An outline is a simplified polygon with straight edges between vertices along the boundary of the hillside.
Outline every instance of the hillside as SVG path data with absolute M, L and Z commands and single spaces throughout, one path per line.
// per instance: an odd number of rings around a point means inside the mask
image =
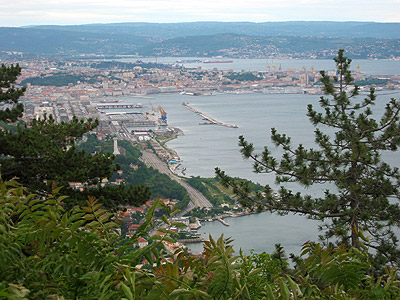
M 198 22 L 176 23 L 124 23 L 102 24 L 92 24 L 72 26 L 37 26 L 33 28 L 83 32 L 88 32 L 106 34 L 116 33 L 150 37 L 162 40 L 170 38 L 190 36 L 193 35 L 210 35 L 226 33 L 260 36 L 303 36 L 326 37 L 366 37 L 389 38 L 400 38 L 400 23 L 352 22 L 319 22 L 293 21 L 291 22 L 265 22 L 261 23 L 245 22 Z
M 150 23 L 93 24 L 74 26 L 40 26 L 20 28 L 0 27 L 0 53 L 15 52 L 21 52 L 28 55 L 77 56 L 85 55 L 96 56 L 132 55 L 139 56 L 179 56 L 183 57 L 198 56 L 208 57 L 215 56 L 225 56 L 235 58 L 263 58 L 267 57 L 310 58 L 332 58 L 338 49 L 342 48 L 354 58 L 388 59 L 400 56 L 400 23 L 326 22 L 278 22 L 261 23 L 239 22 L 234 23 L 212 22 L 195 22 L 193 23 L 170 23 L 166 24 Z

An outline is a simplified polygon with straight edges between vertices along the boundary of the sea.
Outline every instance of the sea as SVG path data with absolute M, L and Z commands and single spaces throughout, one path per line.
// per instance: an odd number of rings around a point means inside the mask
M 311 104 L 318 110 L 319 95 L 297 94 L 263 94 L 259 93 L 237 94 L 222 93 L 209 96 L 192 96 L 176 94 L 165 94 L 151 95 L 141 98 L 125 98 L 125 102 L 140 103 L 146 105 L 161 106 L 167 113 L 169 126 L 181 128 L 184 134 L 169 142 L 168 146 L 176 151 L 181 160 L 180 172 L 184 169 L 185 176 L 215 177 L 214 170 L 217 166 L 231 176 L 245 178 L 264 185 L 268 184 L 278 190 L 274 174 L 258 174 L 253 172 L 252 162 L 242 158 L 238 144 L 238 138 L 241 134 L 254 145 L 256 152 L 261 152 L 266 145 L 277 158 L 282 153 L 273 146 L 270 138 L 271 128 L 276 128 L 278 132 L 288 134 L 294 146 L 301 144 L 307 147 L 315 147 L 313 134 L 315 129 L 306 116 L 307 105 Z M 235 218 L 224 219 L 231 226 L 225 226 L 217 221 L 203 223 L 199 231 L 206 239 L 210 235 L 215 239 L 221 236 L 233 238 L 233 246 L 237 254 L 241 248 L 247 255 L 252 250 L 258 253 L 264 252 L 271 253 L 277 243 L 281 244 L 287 253 L 299 254 L 303 243 L 318 240 L 320 222 L 309 220 L 303 216 L 291 214 L 284 216 L 264 212 Z M 368 67 L 375 70 L 373 74 L 400 74 L 400 61 L 366 61 L 359 66 L 361 70 Z M 384 104 L 392 98 L 400 99 L 400 91 L 390 91 L 386 90 L 377 92 L 377 103 L 374 113 L 378 119 L 383 111 Z M 205 122 L 201 117 L 182 106 L 183 101 L 207 115 L 221 122 L 237 125 L 239 128 L 231 128 L 215 125 L 200 125 Z M 294 191 L 315 196 L 321 195 L 325 189 L 334 190 L 334 186 L 313 186 L 307 189 L 291 183 L 288 187 Z M 383 156 L 392 165 L 400 166 L 399 152 Z M 333 68 L 333 61 L 312 61 L 314 66 L 320 64 L 321 69 L 329 70 Z M 188 247 L 195 253 L 202 252 L 202 244 L 189 244 Z M 257 67 L 252 66 L 253 60 L 249 60 L 247 68 L 254 71 Z M 239 64 L 246 65 L 246 60 L 242 60 Z M 367 95 L 359 95 L 360 100 Z M 177 58 L 168 58 L 172 61 Z
M 223 57 L 216 58 L 194 57 L 146 57 L 144 58 L 125 58 L 119 59 L 119 61 L 132 63 L 140 60 L 144 62 L 161 63 L 171 64 L 177 66 L 181 66 L 188 68 L 210 70 L 215 68 L 219 70 L 248 71 L 266 71 L 268 67 L 271 71 L 274 65 L 276 70 L 280 69 L 285 72 L 290 69 L 300 71 L 303 67 L 307 70 L 313 69 L 317 71 L 323 70 L 327 71 L 336 69 L 333 60 L 329 59 L 235 59 Z M 381 76 L 388 75 L 400 75 L 400 60 L 381 60 L 353 59 L 351 65 L 351 70 L 356 70 L 358 66 L 361 73 L 368 75 L 377 75 Z M 232 63 L 203 63 L 206 61 L 232 61 Z

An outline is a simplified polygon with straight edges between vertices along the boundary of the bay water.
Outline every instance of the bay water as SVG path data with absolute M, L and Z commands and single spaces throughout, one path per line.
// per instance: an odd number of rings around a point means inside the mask
M 186 169 L 185 176 L 215 177 L 214 168 L 219 167 L 231 176 L 245 178 L 264 185 L 268 184 L 277 189 L 274 174 L 257 174 L 253 172 L 252 162 L 242 159 L 238 145 L 238 136 L 243 135 L 248 141 L 253 143 L 257 152 L 261 152 L 266 144 L 278 159 L 281 150 L 275 148 L 270 141 L 270 131 L 273 126 L 281 133 L 285 133 L 292 138 L 292 142 L 295 147 L 300 143 L 307 147 L 314 147 L 314 128 L 310 123 L 306 115 L 307 109 L 307 104 L 311 104 L 318 110 L 318 101 L 320 96 L 303 94 L 218 94 L 210 96 L 191 96 L 175 94 L 152 95 L 151 99 L 145 98 L 131 98 L 124 101 L 140 102 L 146 105 L 161 105 L 168 115 L 169 126 L 177 127 L 183 130 L 184 134 L 169 142 L 168 146 L 176 151 L 181 158 L 182 164 L 179 170 Z M 235 251 L 241 249 L 248 254 L 252 248 L 257 252 L 273 252 L 275 243 L 279 243 L 284 246 L 287 253 L 299 254 L 302 244 L 307 241 L 318 241 L 318 222 L 307 219 L 303 216 L 291 214 L 283 217 L 265 212 L 226 220 L 231 225 L 227 227 L 218 222 L 205 222 L 199 231 L 206 239 L 210 233 L 216 239 L 222 234 L 226 237 L 232 237 Z M 231 128 L 214 125 L 199 125 L 205 121 L 196 114 L 182 106 L 182 102 L 186 103 L 207 115 L 224 123 L 235 124 L 239 128 Z M 385 103 L 391 98 L 400 98 L 400 91 L 388 91 L 378 93 L 376 109 L 378 117 L 382 111 Z M 334 188 L 327 186 L 312 186 L 308 190 L 291 183 L 292 190 L 315 196 L 320 194 L 327 188 Z M 398 153 L 393 153 L 385 157 L 393 164 L 398 165 L 399 159 Z M 202 244 L 192 244 L 188 246 L 195 253 L 201 252 Z
M 243 59 L 221 58 L 193 57 L 147 57 L 145 58 L 126 58 L 120 59 L 120 61 L 129 62 L 136 62 L 137 60 L 141 60 L 145 62 L 153 62 L 173 64 L 187 68 L 196 68 L 201 67 L 202 69 L 209 70 L 216 68 L 219 70 L 248 71 L 267 71 L 267 63 L 271 71 L 274 64 L 276 72 L 279 68 L 283 71 L 292 70 L 302 71 L 303 67 L 309 70 L 312 68 L 316 71 L 325 70 L 325 71 L 334 70 L 335 65 L 332 59 Z M 360 71 L 367 75 L 377 75 L 381 76 L 386 75 L 400 75 L 400 60 L 381 60 L 353 59 L 351 66 L 351 70 L 356 70 L 358 65 L 360 67 Z M 232 63 L 203 63 L 207 60 L 218 61 L 232 61 Z M 196 62 L 187 62 L 191 60 Z M 178 61 L 187 61 L 182 63 Z

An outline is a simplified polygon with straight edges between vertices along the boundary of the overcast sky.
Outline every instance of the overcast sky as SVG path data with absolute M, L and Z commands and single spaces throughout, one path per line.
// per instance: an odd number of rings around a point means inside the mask
M 249 21 L 256 22 L 279 21 L 364 21 L 387 22 L 400 22 L 400 0 L 316 0 L 246 0 L 242 1 L 238 0 L 0 0 L 0 26 L 17 26 L 50 24 L 59 25 L 68 25 L 96 23 L 137 22 L 158 22 L 163 23 L 201 21 Z

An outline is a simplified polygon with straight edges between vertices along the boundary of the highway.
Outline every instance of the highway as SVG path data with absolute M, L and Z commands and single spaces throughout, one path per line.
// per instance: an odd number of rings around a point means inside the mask
M 150 166 L 156 169 L 161 173 L 168 175 L 172 179 L 176 181 L 186 189 L 188 193 L 191 200 L 188 206 L 181 214 L 186 213 L 196 207 L 211 207 L 213 206 L 208 200 L 201 192 L 194 188 L 183 180 L 183 179 L 176 175 L 171 172 L 166 163 L 162 161 L 150 150 L 143 150 L 141 160 L 144 161 L 147 166 Z

